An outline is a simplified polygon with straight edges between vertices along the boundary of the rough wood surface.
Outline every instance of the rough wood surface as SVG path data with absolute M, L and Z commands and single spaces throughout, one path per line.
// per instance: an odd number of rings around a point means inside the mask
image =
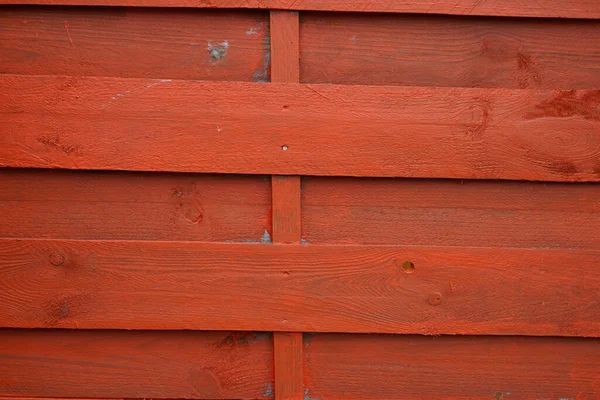
M 271 204 L 270 178 L 259 176 L 224 176 L 188 174 L 170 174 L 115 172 L 37 170 L 17 170 L 5 169 L 0 171 L 0 237 L 74 239 L 230 241 L 237 242 L 254 242 L 269 241 L 267 230 L 271 228 L 268 215 Z
M 304 400 L 303 355 L 303 334 L 298 332 L 274 332 L 274 359 L 275 399 L 286 400 Z
M 0 331 L 0 396 L 112 398 L 172 398 L 215 399 L 250 398 L 265 399 L 270 398 L 273 383 L 272 362 L 273 357 L 271 335 L 266 333 L 184 332 L 70 331 L 60 330 L 17 330 L 5 329 Z
M 0 73 L 43 75 L 103 76 L 133 78 L 156 78 L 246 81 L 268 81 L 269 53 L 269 23 L 266 12 L 210 10 L 91 8 L 59 8 L 5 7 L 0 9 Z
M 270 16 L 271 49 L 272 63 L 271 82 L 297 83 L 299 80 L 299 16 L 297 12 L 277 11 L 271 11 Z
M 280 174 L 517 179 L 559 181 L 600 181 L 600 90 L 572 91 L 461 88 L 426 88 L 379 86 L 311 85 L 102 78 L 52 77 L 1 75 L 0 116 L 3 120 L 0 139 L 0 166 L 58 168 Z
M 271 29 L 272 75 L 272 82 L 296 83 L 299 81 L 299 17 L 297 12 L 274 11 L 270 12 Z M 272 176 L 272 211 L 274 239 L 275 243 L 300 243 L 301 228 L 300 177 L 296 176 Z M 282 151 L 287 151 L 287 145 L 283 145 Z
M 320 13 L 303 13 L 301 20 L 301 51 L 302 82 L 323 83 L 462 87 L 487 87 L 565 89 L 596 89 L 600 87 L 600 21 L 487 18 L 470 18 L 446 16 L 406 15 L 375 15 Z
M 569 399 L 590 400 L 600 398 L 600 341 L 593 339 L 558 338 L 488 337 L 430 337 L 409 336 L 316 334 L 305 337 L 306 371 L 307 390 L 305 399 L 374 399 L 479 399 L 483 400 L 534 399 Z
M 3 327 L 49 327 L 72 328 L 243 330 L 274 331 L 415 333 L 426 334 L 497 334 L 575 336 L 598 336 L 600 331 L 600 300 L 596 292 L 600 284 L 600 252 L 575 250 L 466 248 L 445 247 L 278 245 L 177 242 L 37 240 L 2 239 L 0 243 L 0 320 Z
M 312 244 L 364 244 L 499 247 L 580 248 L 600 249 L 600 184 L 588 184 L 459 180 L 373 179 L 304 177 L 302 184 L 303 239 Z
M 279 11 L 270 11 L 271 46 L 272 60 L 271 81 L 276 82 L 299 83 L 299 16 L 297 12 Z M 274 358 L 275 400 L 303 400 L 304 391 L 302 345 L 302 332 L 274 332 Z M 291 243 L 298 244 L 301 240 L 301 181 L 299 176 L 287 176 L 273 175 L 272 180 L 272 215 L 274 243 Z
M 276 243 L 300 243 L 301 239 L 301 181 L 299 176 L 280 176 L 276 175 L 272 177 L 272 207 L 273 241 Z
M 36 4 L 59 5 L 91 5 L 114 6 L 146 7 L 188 7 L 211 8 L 259 8 L 274 9 L 372 12 L 422 13 L 468 15 L 488 15 L 567 18 L 600 18 L 600 4 L 594 0 L 538 0 L 534 1 L 506 0 L 501 2 L 493 1 L 469 0 L 407 0 L 403 1 L 391 0 L 361 0 L 357 1 L 337 0 L 215 0 L 208 1 L 204 0 L 0 0 L 0 4 Z

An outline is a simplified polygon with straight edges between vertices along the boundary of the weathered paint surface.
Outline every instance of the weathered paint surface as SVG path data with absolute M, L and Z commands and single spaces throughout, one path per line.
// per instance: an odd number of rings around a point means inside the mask
M 524 2 L 520 0 L 506 0 L 500 3 L 493 1 L 469 0 L 447 0 L 442 2 L 429 0 L 406 0 L 401 2 L 394 0 L 363 0 L 350 2 L 343 0 L 329 0 L 325 2 L 321 0 L 213 0 L 209 2 L 204 0 L 1 0 L 0 4 L 38 4 L 61 5 L 87 5 L 143 7 L 179 7 L 202 8 L 262 8 L 280 10 L 312 10 L 335 11 L 370 12 L 414 13 L 465 15 L 569 18 L 600 18 L 600 5 L 594 0 L 538 0 L 534 2 Z
M 367 2 L 304 0 L 0 0 L 0 165 L 7 167 L 0 171 L 0 396 L 11 399 L 72 398 L 291 399 L 295 400 L 358 399 L 599 399 L 600 276 L 598 271 L 600 218 L 599 2 L 595 1 L 376 0 Z M 60 4 L 93 7 L 51 7 Z

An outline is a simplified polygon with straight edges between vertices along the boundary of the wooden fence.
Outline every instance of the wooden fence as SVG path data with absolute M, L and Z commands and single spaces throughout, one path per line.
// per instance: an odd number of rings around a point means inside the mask
M 600 2 L 593 0 L 448 0 L 0 0 L 0 171 L 0 398 L 301 399 L 600 399 L 600 34 Z

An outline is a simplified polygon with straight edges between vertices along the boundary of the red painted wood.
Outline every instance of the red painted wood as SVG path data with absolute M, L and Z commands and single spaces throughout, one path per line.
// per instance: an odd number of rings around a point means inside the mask
M 593 339 L 560 338 L 488 337 L 442 337 L 318 334 L 306 336 L 306 362 L 307 398 L 314 399 L 424 399 L 568 399 L 591 400 L 600 397 L 600 341 Z
M 435 0 L 408 0 L 404 1 L 390 0 L 362 0 L 349 2 L 344 0 L 276 0 L 196 0 L 0 0 L 0 4 L 39 4 L 62 5 L 89 5 L 147 7 L 188 7 L 211 8 L 253 8 L 307 10 L 340 11 L 375 12 L 423 13 L 440 14 L 518 16 L 537 17 L 582 18 L 600 18 L 600 5 L 594 0 L 541 0 L 524 2 L 520 0 L 506 0 L 502 2 L 474 0 L 447 0 L 442 2 Z
M 216 399 L 247 398 L 269 399 L 273 381 L 271 366 L 273 354 L 271 335 L 266 333 L 186 332 L 69 331 L 61 330 L 6 330 L 0 330 L 0 396 L 111 398 L 173 398 Z
M 298 12 L 272 11 L 271 16 L 272 82 L 298 82 L 299 78 L 299 21 Z M 300 176 L 272 176 L 273 228 L 276 243 L 299 243 L 301 232 L 300 199 Z M 289 151 L 288 146 L 284 144 L 281 151 Z
M 273 232 L 273 239 L 275 243 L 300 243 L 301 237 L 301 196 L 300 177 L 296 176 L 272 176 L 272 210 Z
M 28 170 L 2 169 L 0 176 L 0 237 L 71 239 L 166 240 L 261 242 L 270 226 L 268 215 L 271 204 L 270 178 L 258 176 L 216 176 L 212 175 L 78 171 Z
M 263 12 L 211 10 L 91 8 L 5 7 L 0 9 L 0 73 L 44 75 L 107 76 L 111 77 L 189 79 L 241 81 L 268 81 L 268 67 L 269 53 L 268 42 L 269 26 L 267 14 Z
M 271 78 L 272 82 L 296 83 L 299 82 L 299 16 L 297 12 L 277 11 L 270 11 L 271 49 L 272 65 Z
M 299 17 L 297 12 L 270 11 L 271 46 L 272 64 L 271 78 L 273 82 L 299 83 Z M 275 400 L 303 400 L 304 391 L 302 345 L 302 333 L 296 332 L 274 332 L 274 356 Z M 301 189 L 299 176 L 278 176 L 272 176 L 272 206 L 273 238 L 275 243 L 300 243 L 301 237 Z M 287 146 L 283 145 L 282 150 L 287 151 Z
M 559 336 L 600 337 L 598 185 L 492 181 L 497 179 L 600 182 L 600 98 L 597 62 L 600 6 L 591 0 L 542 2 L 455 0 L 441 4 L 429 0 L 350 2 L 306 0 L 220 0 L 212 2 L 191 0 L 0 0 L 0 166 L 95 171 L 0 170 L 0 238 L 0 261 L 0 327 L 81 329 L 77 331 L 0 329 L 0 398 L 274 398 L 278 399 L 525 398 L 596 398 L 600 389 L 598 341 Z M 553 336 L 549 338 L 307 335 L 305 343 L 299 331 L 326 332 Z M 300 27 L 298 14 L 284 9 L 409 13 L 405 15 L 370 15 L 368 22 L 354 14 L 306 14 Z M 9 3 L 170 7 L 174 9 L 41 7 L 5 6 Z M 296 175 L 459 178 L 454 180 L 303 178 Z M 271 178 L 164 173 L 155 171 L 269 174 Z M 271 8 L 269 24 L 263 11 L 183 10 L 178 8 Z M 259 81 L 273 84 L 198 82 L 202 80 Z M 488 18 L 492 15 L 550 17 L 545 19 Z M 361 85 L 299 85 L 301 58 L 303 82 Z M 469 17 L 418 16 L 412 13 L 457 14 Z M 242 330 L 238 333 L 180 331 L 182 330 Z M 210 241 L 262 242 L 258 244 L 204 243 Z M 243 333 L 248 330 L 276 331 L 272 334 Z
M 573 336 L 599 336 L 600 318 L 597 290 L 600 286 L 599 251 L 586 250 L 513 249 L 400 246 L 340 246 L 127 241 L 81 241 L 0 239 L 0 320 L 3 327 L 49 327 L 72 328 L 242 330 L 277 331 L 415 333 L 424 334 L 495 334 Z
M 303 346 L 302 333 L 295 332 L 291 333 L 285 332 L 274 332 L 274 355 L 275 389 L 275 399 L 296 400 L 304 400 L 303 355 Z
M 311 244 L 364 244 L 499 247 L 579 248 L 600 249 L 600 187 L 596 184 L 581 184 L 495 181 L 331 178 L 305 177 L 302 183 L 303 238 Z
M 464 87 L 538 88 L 547 89 L 584 89 L 600 87 L 600 65 L 596 56 L 600 50 L 600 21 L 563 20 L 551 19 L 473 18 L 419 15 L 366 15 L 354 13 L 303 13 L 301 21 L 301 54 L 302 82 L 322 83 Z
M 282 174 L 518 179 L 560 181 L 600 181 L 600 118 L 598 112 L 599 90 L 579 91 L 396 87 L 198 82 L 162 80 L 61 77 L 32 77 L 0 75 L 0 116 L 4 122 L 0 139 L 0 166 L 20 167 Z

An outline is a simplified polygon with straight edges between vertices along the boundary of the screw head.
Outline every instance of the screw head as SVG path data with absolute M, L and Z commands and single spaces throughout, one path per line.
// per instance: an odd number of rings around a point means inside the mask
M 415 268 L 414 263 L 413 263 L 410 261 L 406 261 L 402 263 L 402 268 L 405 273 L 410 274 L 414 272 L 415 270 Z
M 49 259 L 52 265 L 57 266 L 59 266 L 63 264 L 65 260 L 65 258 L 62 254 L 55 252 L 54 252 L 50 254 Z
M 430 294 L 429 293 L 428 300 L 429 304 L 436 306 L 436 305 L 440 305 L 442 302 L 442 297 L 441 293 L 437 292 L 435 292 Z

